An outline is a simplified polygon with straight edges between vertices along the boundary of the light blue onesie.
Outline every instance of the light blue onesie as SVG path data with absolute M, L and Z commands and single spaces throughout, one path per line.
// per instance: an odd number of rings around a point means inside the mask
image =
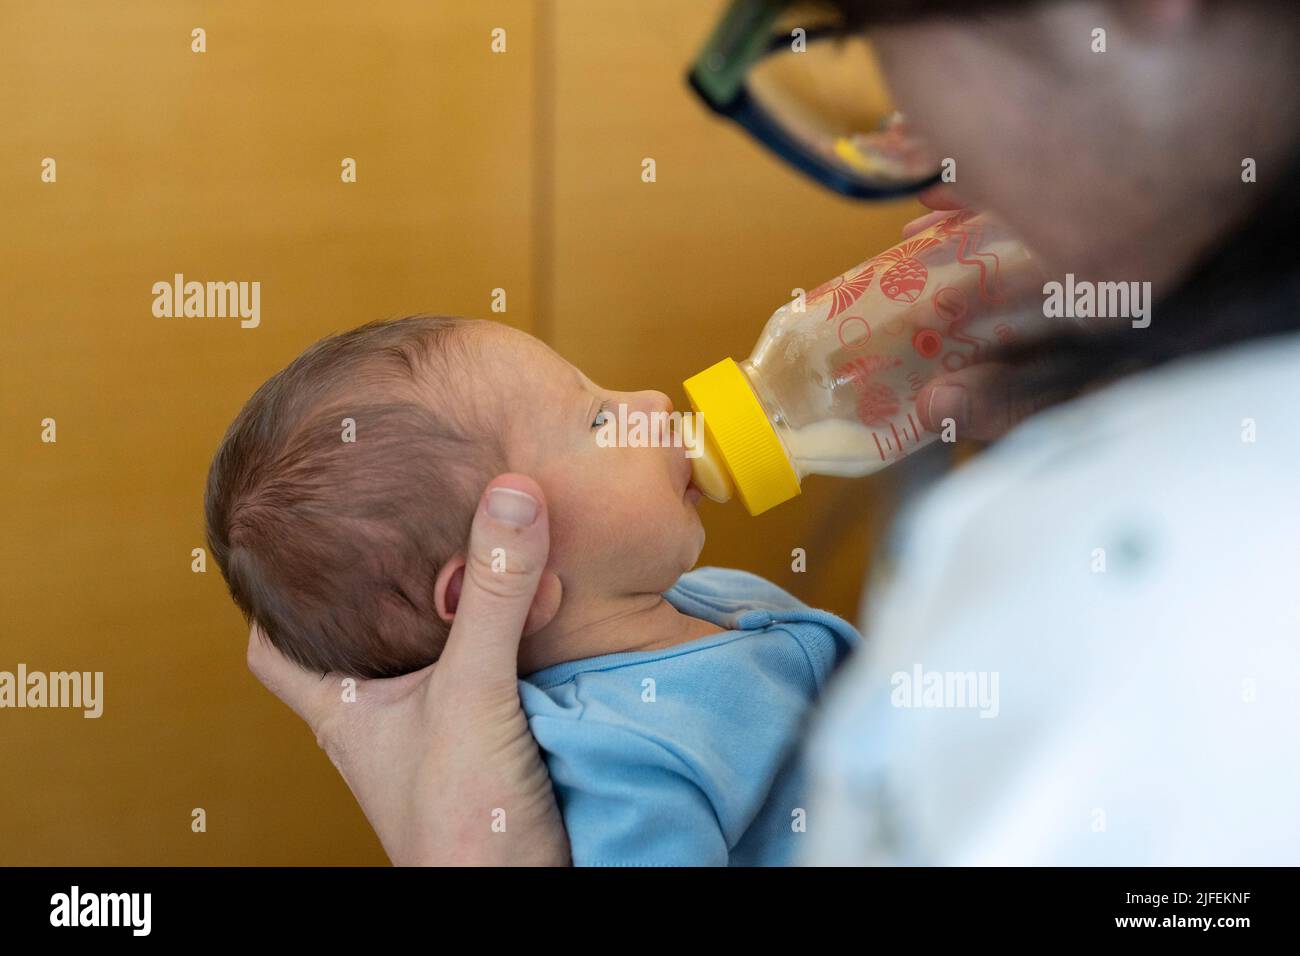
M 682 576 L 664 596 L 677 609 L 728 630 L 662 650 L 611 654 L 550 666 L 520 681 L 521 698 L 533 732 L 545 756 L 570 839 L 574 865 L 784 865 L 792 860 L 806 825 L 802 769 L 794 754 L 806 716 L 835 668 L 860 640 L 854 628 L 828 612 L 811 609 L 772 583 L 746 572 L 705 566 Z

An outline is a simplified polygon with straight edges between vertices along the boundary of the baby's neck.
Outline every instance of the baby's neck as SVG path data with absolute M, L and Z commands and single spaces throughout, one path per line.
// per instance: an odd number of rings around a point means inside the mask
M 543 629 L 524 638 L 520 651 L 520 674 L 528 674 L 555 664 L 613 653 L 654 650 L 669 647 L 722 631 L 722 627 L 680 612 L 657 593 L 644 593 L 583 602 L 564 598 L 555 618 Z

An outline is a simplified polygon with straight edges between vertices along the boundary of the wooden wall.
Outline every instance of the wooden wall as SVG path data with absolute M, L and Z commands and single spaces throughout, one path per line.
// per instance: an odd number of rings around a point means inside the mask
M 492 288 L 508 290 L 507 322 L 540 335 L 597 381 L 618 388 L 659 387 L 684 406 L 680 380 L 726 354 L 744 357 L 769 313 L 783 301 L 892 243 L 914 205 L 868 207 L 842 202 L 795 177 L 697 104 L 683 82 L 686 65 L 720 10 L 717 1 L 397 2 L 83 4 L 57 0 L 9 7 L 0 23 L 0 293 L 0 449 L 0 509 L 0 670 L 103 670 L 106 712 L 96 721 L 68 711 L 0 710 L 0 864 L 380 864 L 385 858 L 346 788 L 303 725 L 245 671 L 243 625 L 215 566 L 193 574 L 190 549 L 202 546 L 202 485 L 212 453 L 230 419 L 258 384 L 319 336 L 375 318 L 426 310 L 488 317 Z M 853 617 L 883 484 L 812 480 L 801 499 L 758 519 L 705 502 L 706 563 L 737 565 L 769 576 L 811 602 Z M 262 325 L 245 330 L 233 319 L 156 319 L 150 287 L 179 273 L 196 280 L 260 280 Z M 790 573 L 791 548 L 808 549 L 808 573 Z M 340 182 L 342 158 L 357 160 L 358 182 Z M 506 53 L 490 52 L 492 28 L 506 28 Z M 194 807 L 207 810 L 207 833 L 190 832 Z M 57 420 L 57 443 L 39 440 L 44 418 Z M 206 30 L 206 53 L 191 52 L 191 30 Z M 641 182 L 643 158 L 656 160 L 657 182 Z M 57 182 L 40 181 L 44 158 L 56 160 Z

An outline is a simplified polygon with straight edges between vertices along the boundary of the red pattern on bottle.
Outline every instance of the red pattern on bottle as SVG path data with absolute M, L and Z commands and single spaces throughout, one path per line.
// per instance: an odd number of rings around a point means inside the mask
M 861 297 L 870 286 L 874 275 L 874 259 L 861 270 L 852 274 L 839 276 L 813 290 L 808 297 L 809 303 L 814 302 L 827 295 L 832 295 L 831 309 L 826 319 L 831 320 L 846 310 Z
M 964 318 L 968 310 L 968 303 L 964 291 L 958 287 L 944 286 L 937 290 L 932 299 L 933 308 L 937 316 L 950 323 L 959 321 Z
M 857 405 L 857 413 L 860 420 L 868 426 L 884 426 L 900 409 L 900 401 L 897 394 L 891 387 L 880 382 L 871 381 L 865 384 L 859 392 L 859 399 Z
M 859 357 L 844 363 L 834 371 L 835 384 L 849 384 L 859 393 L 870 381 L 872 376 L 881 371 L 901 365 L 901 360 L 898 356 L 880 355 L 870 355 Z
M 923 236 L 911 240 L 881 253 L 874 261 L 890 264 L 882 274 L 880 285 L 882 293 L 892 301 L 909 304 L 919 300 L 928 280 L 928 269 L 916 256 L 940 244 L 942 240 L 933 236 Z
M 925 328 L 917 331 L 913 337 L 913 347 L 919 356 L 926 359 L 935 358 L 943 349 L 943 336 L 934 329 Z
M 983 224 L 971 221 L 974 213 L 965 211 L 944 220 L 935 227 L 941 235 L 958 239 L 958 250 L 955 258 L 959 264 L 975 266 L 979 271 L 978 288 L 981 299 L 988 304 L 1002 304 L 1004 300 L 1000 283 L 1000 257 L 991 252 L 979 250 L 978 246 L 983 237 Z
M 850 315 L 841 320 L 837 330 L 837 334 L 840 344 L 847 349 L 855 349 L 864 347 L 869 341 L 871 336 L 871 328 L 864 316 Z M 851 341 L 845 339 L 845 330 L 852 323 L 859 323 L 863 329 L 863 335 Z

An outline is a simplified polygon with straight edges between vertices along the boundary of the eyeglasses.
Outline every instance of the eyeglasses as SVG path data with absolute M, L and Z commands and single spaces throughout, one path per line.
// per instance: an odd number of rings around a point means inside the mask
M 914 194 L 939 181 L 938 164 L 894 110 L 869 41 L 859 30 L 852 29 L 833 5 L 785 0 L 734 0 L 691 68 L 687 81 L 712 110 L 732 120 L 787 163 L 835 192 L 859 199 L 883 199 Z

